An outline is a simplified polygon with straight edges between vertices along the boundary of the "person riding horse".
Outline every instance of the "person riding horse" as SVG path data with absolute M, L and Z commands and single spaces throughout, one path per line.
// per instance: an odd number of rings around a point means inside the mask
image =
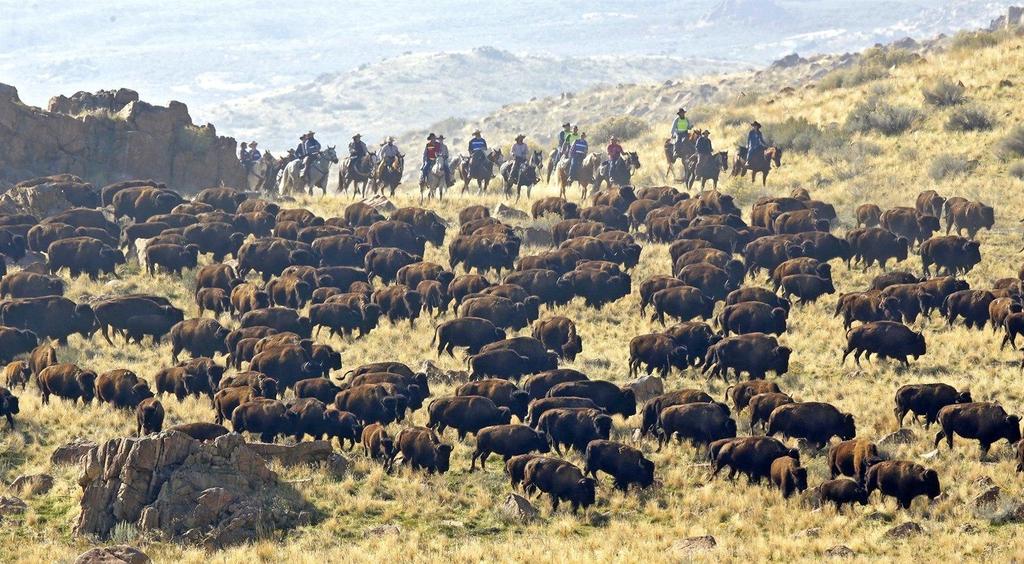
M 578 171 L 584 159 L 586 158 L 589 148 L 585 132 L 579 134 L 579 138 L 574 141 L 571 148 L 569 166 L 568 177 L 570 181 L 577 180 Z
M 352 141 L 348 146 L 350 167 L 356 172 L 362 174 L 368 174 L 369 171 L 360 170 L 360 166 L 367 155 L 369 151 L 366 145 L 361 139 L 361 134 L 357 133 L 352 137 Z
M 679 108 L 677 112 L 677 116 L 673 122 L 670 136 L 673 140 L 677 156 L 681 154 L 682 145 L 689 137 L 689 133 L 691 126 L 690 122 L 686 117 L 686 108 Z
M 438 156 L 439 144 L 436 136 L 434 133 L 430 133 L 427 137 L 427 142 L 424 149 L 423 156 L 423 165 L 421 169 L 421 182 L 426 181 L 427 175 L 430 169 L 434 164 Z
M 476 171 L 483 164 L 486 159 L 486 152 L 488 148 L 486 141 L 482 136 L 480 130 L 474 130 L 472 134 L 473 136 L 468 143 L 468 151 L 470 155 L 470 171 Z
M 321 148 L 320 142 L 315 139 L 315 132 L 310 131 L 300 138 L 301 142 L 295 153 L 300 160 L 299 171 L 300 177 L 304 178 L 308 176 L 310 165 L 315 158 L 319 156 Z
M 515 137 L 515 142 L 512 146 L 510 151 L 513 158 L 513 163 L 509 174 L 509 178 L 516 178 L 521 171 L 522 165 L 525 164 L 529 157 L 529 147 L 524 141 L 526 135 L 520 134 Z
M 563 148 L 567 139 L 572 133 L 571 125 L 568 121 L 562 124 L 562 130 L 558 132 L 558 144 L 555 152 L 550 164 L 550 168 L 555 168 L 563 153 Z
M 712 158 L 713 152 L 713 147 L 709 136 L 711 131 L 707 130 L 703 130 L 700 135 L 695 144 L 696 150 L 696 165 L 699 166 L 703 164 L 706 159 Z
M 761 131 L 761 124 L 756 120 L 751 123 L 751 129 L 748 134 L 747 139 L 746 168 L 749 169 L 752 160 L 756 158 L 760 161 L 764 159 L 764 153 L 766 146 L 763 135 Z M 760 157 L 755 157 L 755 155 L 760 155 Z
M 603 165 L 607 169 L 609 177 L 614 177 L 614 174 L 617 168 L 623 164 L 622 157 L 624 151 L 617 137 L 613 135 L 610 138 L 606 151 L 608 158 Z
M 389 136 L 381 146 L 379 154 L 383 163 L 387 166 L 391 166 L 391 163 L 402 153 L 394 142 L 394 137 Z

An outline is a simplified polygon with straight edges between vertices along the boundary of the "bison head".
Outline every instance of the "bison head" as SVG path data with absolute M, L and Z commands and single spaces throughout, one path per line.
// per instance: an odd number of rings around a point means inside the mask
M 139 382 L 132 387 L 132 405 L 137 405 L 146 399 L 154 397 L 154 395 L 146 382 Z
M 525 420 L 530 400 L 528 392 L 521 390 L 515 390 L 510 397 L 510 411 L 521 421 Z
M 968 389 L 958 393 L 956 403 L 972 403 L 973 401 L 971 393 Z
M 596 432 L 599 437 L 607 440 L 609 438 L 613 423 L 612 419 L 610 416 L 602 414 L 595 417 L 593 423 Z
M 980 212 L 982 219 L 981 227 L 985 228 L 990 229 L 994 226 L 994 208 L 980 203 Z
M 275 379 L 269 378 L 261 378 L 258 382 L 256 387 L 258 396 L 268 399 L 273 399 L 277 397 L 279 393 L 278 383 Z
M 842 414 L 841 428 L 839 432 L 840 436 L 843 440 L 852 440 L 856 435 L 856 428 L 854 418 L 852 414 L 846 414 Z
M 591 505 L 595 502 L 596 496 L 596 480 L 589 478 L 583 478 L 576 483 L 572 497 L 580 506 L 586 507 Z
M 90 403 L 95 396 L 95 381 L 97 377 L 96 373 L 89 370 L 81 371 L 76 375 L 76 381 L 77 381 L 81 391 L 81 396 L 84 403 Z
M 789 360 L 793 350 L 788 347 L 784 346 L 777 346 L 772 353 L 773 360 L 771 368 L 774 369 L 777 375 L 781 375 L 788 372 L 789 364 Z
M 509 407 L 502 406 L 497 408 L 497 413 L 496 424 L 511 424 L 512 412 Z
M 787 327 L 787 320 L 788 314 L 786 310 L 780 307 L 772 308 L 772 317 L 775 323 L 774 329 L 780 335 L 786 331 Z
M 435 446 L 435 470 L 439 473 L 445 473 L 450 467 L 450 456 L 454 446 L 447 444 L 439 444 Z
M 941 491 L 938 475 L 936 471 L 932 469 L 922 469 L 919 478 L 924 485 L 926 489 L 925 493 L 930 499 L 934 499 L 940 495 Z
M 807 469 L 803 467 L 798 467 L 792 470 L 792 474 L 795 484 L 796 491 L 802 492 L 807 489 Z
M 669 358 L 670 364 L 674 367 L 684 370 L 688 367 L 688 362 L 689 350 L 684 346 L 676 346 L 670 351 Z
M 1004 419 L 1002 437 L 1006 439 L 1011 444 L 1015 444 L 1021 440 L 1020 421 L 1020 417 L 1015 415 L 1009 415 Z
M 19 413 L 20 411 L 18 398 L 12 394 L 9 390 L 3 390 L 0 394 L 0 414 L 6 414 L 15 415 Z

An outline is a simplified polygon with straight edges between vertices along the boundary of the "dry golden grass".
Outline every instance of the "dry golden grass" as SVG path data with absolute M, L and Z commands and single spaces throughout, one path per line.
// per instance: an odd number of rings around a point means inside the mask
M 1008 445 L 995 445 L 989 462 L 979 462 L 976 443 L 959 442 L 952 452 L 942 447 L 934 458 L 921 458 L 932 449 L 933 432 L 911 424 L 917 440 L 888 453 L 937 468 L 945 494 L 933 504 L 919 498 L 907 513 L 874 496 L 870 505 L 838 513 L 830 507 L 814 511 L 766 486 L 709 479 L 709 469 L 690 446 L 671 445 L 658 454 L 650 442 L 640 446 L 657 463 L 658 488 L 623 495 L 602 478 L 597 505 L 577 518 L 563 510 L 551 515 L 547 499 L 537 500 L 543 519 L 526 526 L 505 520 L 496 508 L 510 489 L 496 458 L 486 472 L 467 473 L 472 441 L 456 445 L 450 473 L 429 477 L 403 469 L 390 477 L 356 453 L 351 474 L 337 483 L 317 469 L 277 469 L 324 513 L 321 523 L 214 554 L 126 533 L 120 540 L 141 546 L 154 560 L 185 562 L 286 561 L 521 561 L 540 558 L 567 561 L 675 561 L 674 540 L 711 533 L 719 547 L 692 558 L 712 560 L 812 560 L 834 545 L 847 544 L 862 560 L 936 560 L 944 558 L 1003 561 L 1024 556 L 1019 525 L 993 525 L 988 514 L 976 513 L 971 500 L 984 489 L 973 482 L 987 476 L 1002 488 L 1005 500 L 1019 500 L 1024 493 Z M 853 135 L 851 142 L 878 146 L 851 165 L 857 176 L 837 178 L 837 168 L 818 155 L 788 154 L 765 188 L 746 179 L 725 179 L 719 188 L 734 195 L 744 210 L 760 195 L 785 195 L 795 186 L 809 189 L 813 197 L 834 203 L 840 215 L 840 234 L 851 225 L 854 206 L 870 200 L 884 207 L 912 204 L 917 192 L 926 189 L 983 200 L 996 206 L 997 229 L 981 234 L 983 262 L 966 277 L 974 287 L 986 286 L 998 278 L 1015 275 L 1019 262 L 1017 220 L 1024 216 L 1023 183 L 1010 177 L 992 148 L 1024 115 L 1017 90 L 997 86 L 1003 80 L 1024 84 L 1021 39 L 1011 37 L 992 47 L 930 55 L 926 62 L 894 69 L 889 78 L 850 89 L 801 89 L 774 96 L 773 104 L 729 109 L 769 123 L 800 115 L 817 124 L 844 123 L 851 108 L 882 86 L 888 101 L 921 109 L 926 117 L 909 132 L 895 137 Z M 1024 411 L 1017 352 L 998 349 L 1000 335 L 948 326 L 938 318 L 917 321 L 927 338 L 929 353 L 906 370 L 885 361 L 857 367 L 839 364 L 845 339 L 840 320 L 831 317 L 836 296 L 826 296 L 817 304 L 795 309 L 783 341 L 795 350 L 789 372 L 778 380 L 783 389 L 801 400 L 829 401 L 856 416 L 859 437 L 878 438 L 894 430 L 892 395 L 901 383 L 937 381 L 970 388 L 976 400 L 999 400 L 1014 414 Z M 77 435 L 100 441 L 134 431 L 133 416 L 103 406 L 75 407 L 57 401 L 44 408 L 32 389 L 24 393 L 16 431 L 0 431 L 0 479 L 7 481 L 22 473 L 51 472 L 57 478 L 55 490 L 31 499 L 24 521 L 0 524 L 0 562 L 66 561 L 94 542 L 72 535 L 80 492 L 74 468 L 49 468 L 49 455 L 55 447 Z M 626 381 L 629 338 L 660 328 L 639 316 L 636 293 L 597 312 L 577 302 L 542 313 L 567 315 L 578 322 L 586 349 L 572 366 L 600 379 Z M 421 318 L 414 327 L 384 324 L 367 337 L 353 342 L 328 341 L 343 351 L 345 367 L 381 360 L 400 360 L 415 366 L 436 356 L 430 346 L 435 320 Z M 125 366 L 146 377 L 170 362 L 169 346 L 108 346 L 99 336 L 86 343 L 75 336 L 59 357 L 100 371 Z M 194 274 L 148 278 L 132 263 L 117 280 L 72 280 L 68 296 L 77 300 L 101 294 L 147 291 L 165 294 L 192 316 L 196 311 L 190 297 Z M 968 100 L 988 110 L 997 122 L 991 132 L 949 133 L 943 129 L 950 110 L 924 106 L 920 87 L 943 77 L 964 81 Z M 980 161 L 972 176 L 933 183 L 926 174 L 932 156 L 950 150 Z M 661 184 L 664 165 L 659 138 L 651 136 L 638 143 L 644 164 L 637 185 Z M 207 401 L 165 399 L 169 424 L 213 418 Z M 646 244 L 633 283 L 670 270 L 666 245 Z M 708 124 L 722 149 L 745 133 L 745 128 L 726 126 L 726 109 L 710 107 Z M 836 264 L 833 271 L 839 293 L 863 289 L 878 269 L 862 272 Z M 726 384 L 688 372 L 671 376 L 667 387 L 702 387 L 721 398 Z M 499 197 L 456 196 L 430 205 L 452 220 L 462 206 L 473 203 L 497 204 Z M 332 197 L 298 201 L 322 216 L 339 215 L 351 199 Z M 884 531 L 907 520 L 920 521 L 927 534 L 902 541 L 884 540 Z M 825 456 L 805 453 L 812 487 L 827 477 Z M 399 536 L 366 537 L 367 529 L 392 522 L 403 530 Z M 616 420 L 615 438 L 627 442 L 639 419 Z M 414 206 L 419 198 L 407 184 L 395 203 Z M 428 247 L 426 260 L 447 264 L 447 251 Z M 441 367 L 462 368 L 462 359 L 440 358 Z M 919 271 L 920 260 L 913 256 L 899 267 Z M 435 396 L 453 393 L 450 387 L 434 386 Z M 741 433 L 747 431 L 746 415 L 739 415 Z M 540 196 L 555 193 L 555 187 L 542 187 Z

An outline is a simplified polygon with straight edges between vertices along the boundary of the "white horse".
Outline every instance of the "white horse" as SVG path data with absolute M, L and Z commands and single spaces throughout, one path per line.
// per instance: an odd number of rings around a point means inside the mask
M 321 188 L 325 196 L 331 163 L 338 164 L 338 159 L 335 147 L 331 146 L 320 152 L 318 156 L 310 162 L 304 173 L 300 175 L 299 168 L 301 161 L 297 159 L 288 163 L 281 173 L 280 194 L 287 194 L 297 191 L 307 191 L 311 197 L 314 189 Z
M 263 190 L 269 192 L 273 184 L 268 179 L 276 179 L 275 163 L 276 161 L 269 151 L 264 151 L 263 155 L 260 160 L 253 163 L 247 171 L 247 175 L 246 186 L 249 191 L 258 191 Z

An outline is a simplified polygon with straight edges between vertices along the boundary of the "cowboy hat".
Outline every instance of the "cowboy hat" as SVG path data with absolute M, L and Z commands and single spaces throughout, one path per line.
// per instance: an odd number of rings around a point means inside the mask
M 245 142 L 242 142 L 241 145 L 242 147 L 246 147 L 249 145 Z
M 677 111 L 677 113 L 685 113 L 686 111 L 686 109 L 684 108 L 679 108 Z
M 312 131 L 308 131 L 307 134 L 309 136 L 314 136 L 315 134 L 315 132 L 311 130 Z
M 443 135 L 438 135 L 437 138 L 439 140 L 444 140 L 445 138 L 445 136 Z
M 763 126 L 759 123 L 759 122 L 755 120 L 756 121 L 752 121 L 750 125 L 754 127 L 758 127 L 759 128 Z
M 393 136 L 389 136 L 385 139 L 387 143 L 391 143 L 395 140 Z
M 525 139 L 525 135 L 522 134 L 518 134 L 515 138 L 515 140 L 519 141 Z
M 703 130 L 701 133 L 704 135 L 708 135 L 710 134 L 710 130 Z
M 476 129 L 471 133 L 474 135 L 480 135 L 481 133 L 482 132 L 478 129 Z
M 611 135 L 610 137 L 610 141 L 618 141 L 618 139 L 615 135 Z
M 432 140 L 436 139 L 436 135 L 433 133 L 429 133 L 427 137 L 427 140 Z
M 357 133 L 353 135 L 352 138 L 355 139 L 361 138 L 361 134 Z
M 308 136 L 308 132 L 307 134 L 302 134 L 299 139 L 301 140 L 305 140 Z
M 562 127 L 569 127 L 571 126 L 570 122 L 566 122 L 562 124 Z
M 255 141 L 252 141 L 248 144 L 251 146 L 256 146 L 259 144 Z

